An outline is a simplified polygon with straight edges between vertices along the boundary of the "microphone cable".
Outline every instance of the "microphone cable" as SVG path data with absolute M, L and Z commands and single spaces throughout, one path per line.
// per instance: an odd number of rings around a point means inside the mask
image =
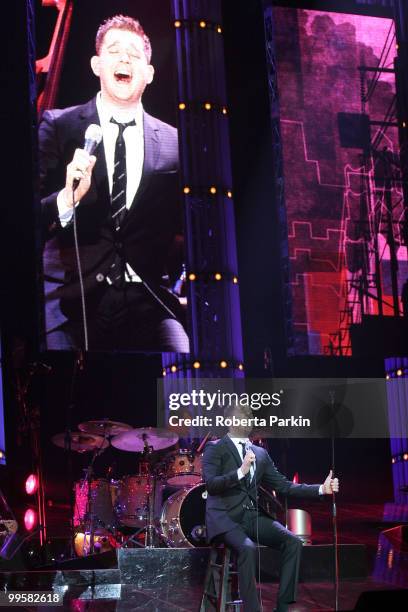
M 86 307 L 85 294 L 83 280 L 83 276 L 81 262 L 80 257 L 78 236 L 77 223 L 76 209 L 75 196 L 75 191 L 73 186 L 72 191 L 73 219 L 74 241 L 75 252 L 78 275 L 79 283 L 80 287 L 81 305 L 82 322 L 84 342 L 84 348 L 85 352 L 88 352 L 89 345 L 88 340 L 88 328 Z
M 86 309 L 85 294 L 82 269 L 80 258 L 77 223 L 75 196 L 75 191 L 81 179 L 74 179 L 72 186 L 72 196 L 73 218 L 74 239 L 75 253 L 80 288 L 82 321 L 84 341 L 84 349 L 87 353 L 89 347 L 88 336 L 88 326 Z M 91 156 L 101 141 L 103 136 L 101 126 L 97 124 L 90 124 L 85 131 L 85 135 L 84 150 Z
M 259 539 L 259 508 L 257 491 L 256 468 L 256 456 L 254 452 L 255 457 L 255 461 L 253 465 L 253 475 L 255 490 L 255 498 L 256 520 L 256 541 L 258 561 L 258 589 L 260 605 L 261 612 L 264 610 L 262 597 L 261 580 L 261 557 Z M 247 449 L 252 450 L 252 445 L 250 442 Z
M 260 606 L 261 612 L 263 612 L 263 604 L 261 584 L 261 558 L 259 538 L 259 507 L 257 489 L 256 470 L 254 464 L 254 475 L 253 475 L 256 494 L 255 493 L 256 511 L 256 540 L 258 556 L 258 583 Z

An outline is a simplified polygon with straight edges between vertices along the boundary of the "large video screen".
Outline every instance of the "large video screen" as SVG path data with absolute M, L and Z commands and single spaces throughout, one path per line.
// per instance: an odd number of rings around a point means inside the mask
M 83 0 L 77 3 L 59 2 L 60 10 L 42 8 L 38 15 L 37 60 L 42 247 L 44 303 L 44 347 L 50 349 L 104 351 L 189 352 L 186 318 L 186 300 L 183 294 L 183 218 L 179 184 L 179 169 L 174 40 L 174 28 L 170 1 L 156 0 L 99 1 Z
M 359 323 L 363 314 L 402 315 L 401 293 L 408 275 L 407 248 L 402 236 L 403 204 L 399 167 L 395 77 L 392 64 L 396 53 L 394 23 L 390 19 L 302 9 L 275 7 L 274 11 L 284 164 L 285 192 L 288 219 L 295 348 L 296 354 L 318 354 L 351 355 L 349 328 L 352 323 Z

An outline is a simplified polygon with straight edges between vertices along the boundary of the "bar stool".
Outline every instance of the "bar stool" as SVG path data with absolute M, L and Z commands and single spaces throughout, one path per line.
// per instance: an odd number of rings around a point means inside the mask
M 207 568 L 204 586 L 204 590 L 201 602 L 200 612 L 207 612 L 211 610 L 218 612 L 224 612 L 229 611 L 238 612 L 242 610 L 242 601 L 239 597 L 238 580 L 237 572 L 235 566 L 235 560 L 231 561 L 232 552 L 228 547 L 213 545 L 210 552 L 210 556 Z

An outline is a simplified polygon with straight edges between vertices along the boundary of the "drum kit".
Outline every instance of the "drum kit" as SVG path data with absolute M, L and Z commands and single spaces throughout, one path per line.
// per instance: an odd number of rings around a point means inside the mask
M 164 451 L 178 443 L 178 435 L 163 429 L 149 427 L 133 429 L 130 425 L 105 419 L 89 421 L 79 424 L 77 432 L 57 434 L 51 440 L 57 446 L 76 453 L 92 453 L 84 477 L 73 484 L 73 507 L 72 512 L 73 546 L 77 557 L 116 548 L 136 546 L 151 548 L 159 546 L 176 547 L 197 547 L 206 545 L 205 520 L 205 502 L 207 495 L 202 478 L 201 451 L 203 444 L 196 450 L 182 448 L 159 455 L 158 451 Z M 139 454 L 136 473 L 124 475 L 118 479 L 94 477 L 94 465 L 97 459 L 108 447 Z

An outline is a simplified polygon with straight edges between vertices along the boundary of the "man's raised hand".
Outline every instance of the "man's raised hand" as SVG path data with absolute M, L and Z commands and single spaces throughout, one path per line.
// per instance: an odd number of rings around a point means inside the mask
M 331 469 L 323 485 L 323 493 L 327 495 L 331 495 L 334 491 L 336 494 L 339 490 L 339 482 L 338 478 L 332 478 L 333 473 Z
M 73 204 L 73 199 L 72 194 L 73 184 L 75 180 L 80 181 L 74 192 L 74 198 L 75 202 L 79 202 L 86 194 L 90 188 L 92 171 L 96 161 L 96 157 L 87 153 L 84 149 L 76 149 L 74 155 L 73 160 L 68 164 L 66 174 L 66 182 L 64 192 L 64 197 L 65 203 L 68 208 L 72 208 Z
M 244 457 L 243 462 L 241 468 L 242 473 L 245 475 L 249 472 L 251 466 L 254 462 L 256 458 L 254 453 L 250 450 L 248 450 Z

